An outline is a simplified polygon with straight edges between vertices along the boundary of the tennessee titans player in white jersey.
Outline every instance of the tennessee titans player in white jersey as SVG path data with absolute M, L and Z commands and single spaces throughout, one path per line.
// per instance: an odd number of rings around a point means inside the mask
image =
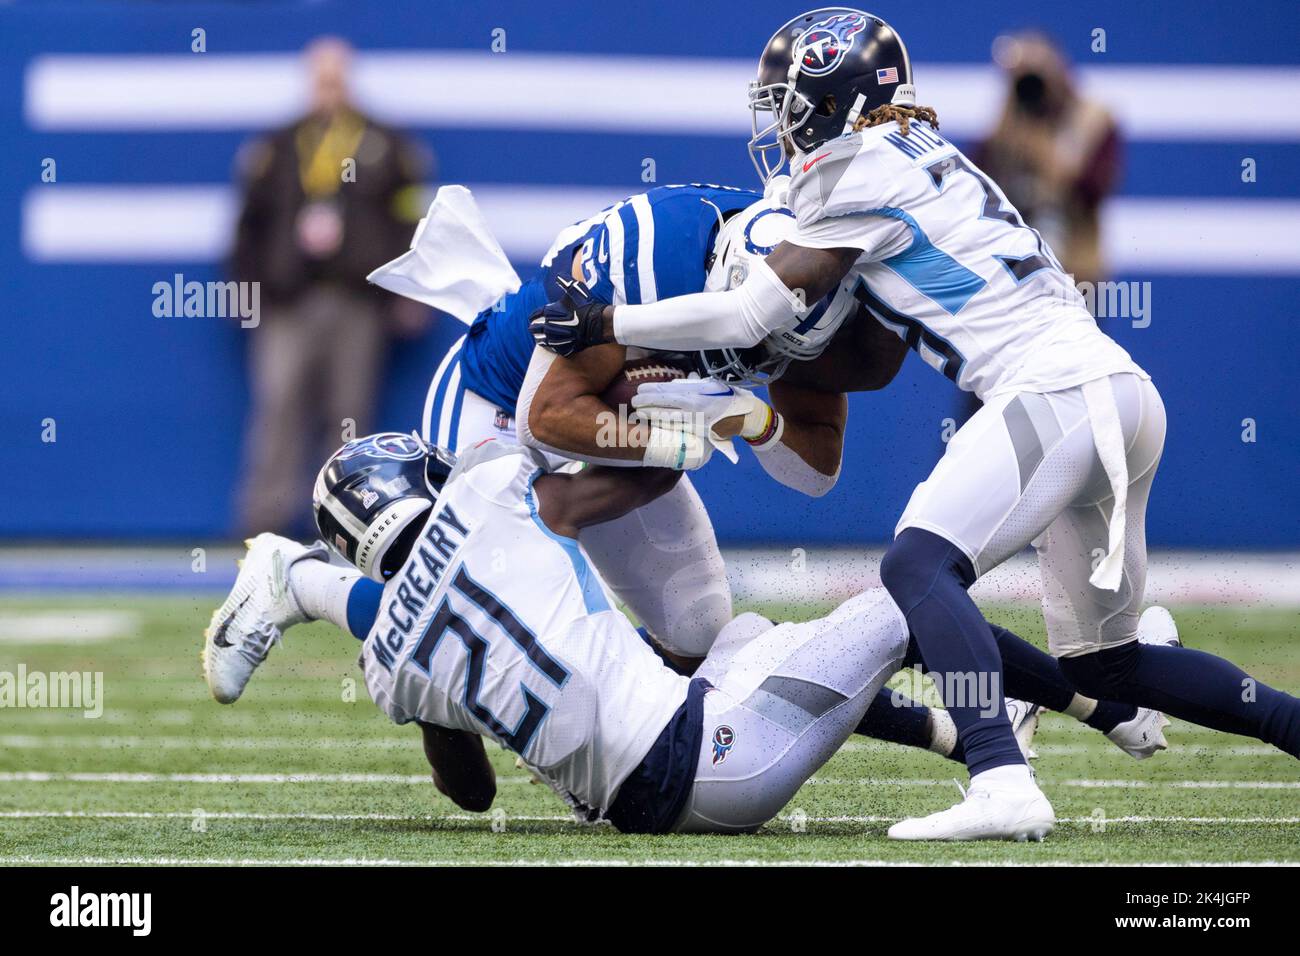
M 576 475 L 549 473 L 539 452 L 493 440 L 480 443 L 457 461 L 404 435 L 379 435 L 349 443 L 327 462 L 317 481 L 315 506 L 320 531 L 344 555 L 387 580 L 360 655 L 366 685 L 374 701 L 396 724 L 419 723 L 438 784 L 459 803 L 485 810 L 494 784 L 477 738 L 487 735 L 514 752 L 585 820 L 605 817 L 625 832 L 735 832 L 753 830 L 774 816 L 846 739 L 906 654 L 907 625 L 882 589 L 854 598 L 827 617 L 805 623 L 776 625 L 751 613 L 729 622 L 693 679 L 677 675 L 660 661 L 616 608 L 576 536 L 580 528 L 616 517 L 666 491 L 681 475 L 667 470 L 592 467 Z M 449 783 L 468 761 L 482 769 L 479 782 Z
M 639 306 L 549 305 L 533 324 L 537 339 L 565 354 L 608 340 L 654 348 L 744 347 L 798 321 L 807 304 L 847 280 L 871 314 L 938 370 L 985 403 L 949 443 L 943 459 L 910 498 L 882 567 L 882 580 L 905 613 L 928 668 L 950 688 L 977 674 L 999 683 L 1002 671 L 989 627 L 966 592 L 974 580 L 1032 542 L 1039 552 L 1049 643 L 1067 677 L 1085 693 L 1155 708 L 1214 728 L 1258 737 L 1300 757 L 1300 700 L 1264 685 L 1255 700 L 1242 701 L 1243 671 L 1218 658 L 1178 646 L 1145 646 L 1136 634 L 1146 574 L 1145 508 L 1165 437 L 1165 410 L 1150 377 L 1100 331 L 1051 251 L 994 184 L 939 133 L 936 112 L 917 104 L 908 51 L 888 23 L 863 11 L 836 7 L 803 13 L 777 30 L 764 51 L 749 102 L 756 121 L 751 151 L 765 179 L 791 163 L 788 203 L 797 215 L 797 231 L 735 290 Z M 973 781 L 966 801 L 947 811 L 897 824 L 890 835 L 902 839 L 1019 838 L 1052 825 L 1055 813 L 1029 773 L 1003 712 L 988 717 L 980 701 L 946 700 L 964 743 Z M 733 413 L 737 399 L 710 413 L 700 388 L 670 384 L 659 389 L 658 405 L 711 416 Z M 762 131 L 756 117 L 765 111 L 775 119 Z

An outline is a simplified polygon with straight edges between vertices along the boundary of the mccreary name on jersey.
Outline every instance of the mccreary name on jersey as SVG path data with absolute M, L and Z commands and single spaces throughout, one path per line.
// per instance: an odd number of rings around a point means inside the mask
M 390 672 L 413 629 L 416 621 L 469 532 L 450 506 L 444 506 L 422 535 L 413 554 L 419 561 L 409 561 L 383 613 L 391 624 L 382 638 L 376 636 L 371 645 L 376 662 Z M 427 578 L 420 572 L 421 566 L 427 574 Z

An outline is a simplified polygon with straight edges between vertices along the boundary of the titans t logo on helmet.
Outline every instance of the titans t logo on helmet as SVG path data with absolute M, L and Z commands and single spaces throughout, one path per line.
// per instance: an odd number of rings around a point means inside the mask
M 372 455 L 402 461 L 416 460 L 425 457 L 426 449 L 413 436 L 396 433 L 382 433 L 351 441 L 337 452 L 335 457 L 341 461 L 361 455 Z
M 796 42 L 794 56 L 800 63 L 801 73 L 819 77 L 828 74 L 837 68 L 853 45 L 855 36 L 866 28 L 866 18 L 858 14 L 844 14 L 831 17 L 812 26 L 802 34 Z

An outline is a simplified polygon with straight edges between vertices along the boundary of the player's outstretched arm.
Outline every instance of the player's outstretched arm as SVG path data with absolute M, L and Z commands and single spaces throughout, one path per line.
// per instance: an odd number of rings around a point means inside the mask
M 437 789 L 462 809 L 472 812 L 486 812 L 492 805 L 496 792 L 495 774 L 485 752 L 481 737 L 470 732 L 450 729 L 420 721 L 424 751 L 432 770 L 433 781 Z
M 591 466 L 575 475 L 553 473 L 538 477 L 533 486 L 539 517 L 552 532 L 565 537 L 576 538 L 581 528 L 613 520 L 641 507 L 671 490 L 682 472 L 663 468 L 641 468 L 633 469 L 599 466 Z
M 729 291 L 676 297 L 645 305 L 609 307 L 604 312 L 606 336 L 621 343 L 666 349 L 686 349 L 754 346 L 770 333 L 791 325 L 820 300 L 835 289 L 862 253 L 861 249 L 815 249 L 783 242 L 761 263 L 754 267 L 741 285 Z
M 562 302 L 552 303 L 534 315 L 530 328 L 538 344 L 567 356 L 598 344 L 614 342 L 657 349 L 686 351 L 705 348 L 754 346 L 769 333 L 791 325 L 840 283 L 863 251 L 851 248 L 816 249 L 783 242 L 763 261 L 755 265 L 744 282 L 732 290 L 673 297 L 649 304 L 612 306 L 586 305 L 576 311 Z

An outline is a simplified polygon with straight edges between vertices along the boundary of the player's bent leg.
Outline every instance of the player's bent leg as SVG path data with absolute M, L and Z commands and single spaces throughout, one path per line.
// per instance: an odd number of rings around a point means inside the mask
M 1086 692 L 1130 701 L 1209 728 L 1255 738 L 1274 745 L 1290 755 L 1300 758 L 1300 699 L 1256 680 L 1231 662 L 1205 652 L 1176 645 L 1158 645 L 1130 642 L 1062 659 L 1062 667 L 1067 676 Z
M 683 658 L 703 658 L 732 615 L 731 594 L 725 567 L 707 511 L 688 478 L 684 475 L 671 491 L 647 505 L 616 520 L 582 529 L 580 542 L 610 588 L 667 650 Z
M 965 763 L 965 755 L 957 735 L 956 725 L 945 710 L 921 704 L 896 691 L 885 688 L 879 691 L 853 733 L 883 741 L 930 751 L 959 763 Z M 1007 698 L 1004 702 L 1014 735 L 1027 760 L 1035 756 L 1030 748 L 1037 725 L 1040 706 L 1026 701 Z
M 378 615 L 383 586 L 377 582 L 362 575 L 352 567 L 325 560 L 304 560 L 294 563 L 289 572 L 289 586 L 307 620 L 321 620 L 326 621 L 362 640 L 369 634 Z
M 887 742 L 931 751 L 958 761 L 962 760 L 955 725 L 945 711 L 923 705 L 896 691 L 882 688 L 870 703 L 863 717 L 854 730 L 856 734 Z
M 1128 375 L 1114 378 L 1117 400 L 1136 390 L 1143 418 L 1130 446 L 1124 561 L 1119 589 L 1113 592 L 1090 585 L 1091 553 L 1106 548 L 1112 498 L 1098 495 L 1067 510 L 1049 528 L 1038 551 L 1044 587 L 1044 613 L 1052 652 L 1061 657 L 1062 673 L 1085 693 L 1136 704 L 1218 730 L 1255 737 L 1300 758 L 1300 699 L 1258 682 L 1227 660 L 1168 641 L 1141 641 L 1138 626 L 1146 574 L 1145 511 L 1164 438 L 1164 411 L 1153 385 Z
M 233 588 L 225 600 L 214 612 L 204 633 L 205 645 L 201 656 L 205 679 L 214 698 L 222 703 L 232 703 L 240 696 L 256 668 L 264 661 L 272 645 L 279 641 L 285 629 L 308 618 L 289 585 L 290 570 L 300 562 L 322 563 L 327 553 L 322 545 L 304 546 L 283 537 L 267 533 L 250 540 Z
M 377 618 L 383 586 L 359 573 L 355 568 L 332 563 L 323 544 L 305 546 L 275 535 L 263 534 L 248 542 L 249 549 L 230 595 L 214 613 L 205 634 L 205 645 L 202 655 L 205 678 L 215 699 L 228 704 L 239 698 L 255 670 L 289 627 L 305 621 L 325 620 L 361 640 L 367 636 Z
M 1058 661 L 1004 628 L 992 625 L 1003 663 L 1007 694 L 1068 715 L 1103 733 L 1121 749 L 1137 759 L 1143 759 L 1168 747 L 1162 729 L 1169 721 L 1158 711 L 1117 700 L 1097 699 L 1080 694 L 1064 673 Z M 1140 640 L 1153 640 L 1160 618 L 1144 614 L 1138 630 Z M 1152 612 L 1161 612 L 1172 627 L 1172 619 L 1164 608 L 1151 608 Z
M 1027 760 L 1033 755 L 1030 746 L 1041 708 L 1064 713 L 1101 732 L 1132 757 L 1142 759 L 1168 747 L 1161 729 L 1169 723 L 1160 712 L 1117 701 L 1097 700 L 1079 693 L 1062 672 L 1059 661 L 996 623 L 992 628 L 1002 658 L 1007 695 L 1005 703 L 1013 732 Z M 954 723 L 945 710 L 922 705 L 893 689 L 879 691 L 854 733 L 887 742 L 928 750 L 963 764 L 966 760 Z M 1155 605 L 1144 612 L 1139 623 L 1139 639 L 1145 643 L 1177 643 L 1177 628 L 1167 610 Z M 904 666 L 921 664 L 912 646 Z
M 718 650 L 728 656 L 720 662 L 711 654 L 699 672 L 715 685 L 704 698 L 704 728 L 694 787 L 676 832 L 750 832 L 775 816 L 805 782 L 847 739 L 884 683 L 900 666 L 907 644 L 906 628 L 886 594 L 877 589 L 850 599 L 828 617 L 799 624 L 784 624 L 766 629 L 737 648 L 726 630 L 719 639 Z

